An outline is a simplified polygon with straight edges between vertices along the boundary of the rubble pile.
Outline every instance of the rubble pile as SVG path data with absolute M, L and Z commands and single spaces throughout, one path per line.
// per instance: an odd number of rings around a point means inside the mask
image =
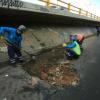
M 44 53 L 38 56 L 38 57 L 35 63 L 31 62 L 30 62 L 26 64 L 25 64 L 24 68 L 30 75 L 34 77 L 34 76 L 39 78 L 43 80 L 51 85 L 56 86 L 73 86 L 73 85 L 75 86 L 79 84 L 80 78 L 77 71 L 74 67 L 74 65 L 72 65 L 66 58 L 65 60 L 64 50 L 62 49 L 55 49 L 49 52 Z
M 69 65 L 71 64 L 67 61 L 68 62 L 62 62 L 58 64 L 55 64 L 50 66 L 50 63 L 49 65 L 46 69 L 45 66 L 42 66 L 42 68 L 40 78 L 45 81 L 52 85 L 60 86 L 64 86 L 67 85 L 65 86 L 78 85 L 79 83 L 79 79 L 80 81 L 79 75 L 77 73 L 76 69 Z

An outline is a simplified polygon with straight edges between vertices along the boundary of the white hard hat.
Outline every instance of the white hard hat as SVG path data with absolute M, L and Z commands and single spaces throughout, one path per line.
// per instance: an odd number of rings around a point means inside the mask
M 20 25 L 17 29 L 21 31 L 22 32 L 24 32 L 26 30 L 26 26 L 22 25 Z

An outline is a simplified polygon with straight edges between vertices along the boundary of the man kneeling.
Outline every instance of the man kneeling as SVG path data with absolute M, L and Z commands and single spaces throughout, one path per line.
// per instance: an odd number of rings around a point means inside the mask
M 79 57 L 81 54 L 81 50 L 79 44 L 78 45 L 77 41 L 71 41 L 67 43 L 63 43 L 63 47 L 65 47 L 66 51 L 65 51 L 68 58 L 68 59 L 79 58 Z

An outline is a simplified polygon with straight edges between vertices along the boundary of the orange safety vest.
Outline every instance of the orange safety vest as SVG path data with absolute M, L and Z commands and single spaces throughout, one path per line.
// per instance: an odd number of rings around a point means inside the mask
M 79 42 L 83 40 L 84 39 L 84 35 L 82 34 L 77 34 L 77 39 Z

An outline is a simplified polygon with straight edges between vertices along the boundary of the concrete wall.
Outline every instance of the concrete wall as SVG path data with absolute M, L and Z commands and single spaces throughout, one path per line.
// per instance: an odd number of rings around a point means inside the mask
M 58 26 L 54 27 L 56 26 L 51 27 L 49 26 L 50 27 L 45 26 L 47 27 L 43 26 L 34 26 L 30 28 L 28 28 L 28 31 L 24 34 L 23 49 L 27 50 L 30 54 L 33 53 L 37 52 L 43 49 L 46 49 L 54 47 L 58 45 L 60 45 L 65 41 L 63 40 L 68 40 L 70 34 L 73 33 L 71 34 L 77 33 L 81 33 L 87 35 L 96 34 L 96 29 L 92 27 L 68 27 L 64 26 L 60 27 L 62 26 L 56 27 Z M 64 35 L 61 33 L 63 32 L 67 33 Z
M 32 54 L 34 54 L 38 52 L 43 50 L 44 51 L 54 47 L 60 45 L 65 41 L 63 40 L 68 40 L 70 34 L 73 33 L 71 34 L 78 33 L 82 33 L 86 35 L 96 34 L 96 29 L 93 27 L 75 27 L 61 26 L 63 27 L 59 26 L 60 27 L 56 26 L 31 26 L 32 27 L 28 27 L 28 29 L 26 33 L 24 35 L 23 33 L 22 49 L 23 49 L 29 53 Z M 0 53 L 2 55 L 1 58 L 3 61 L 7 61 L 8 59 L 8 57 L 6 53 L 7 52 L 7 48 L 5 47 L 6 45 L 1 42 L 0 41 Z M 92 44 L 90 40 L 91 39 L 87 39 L 87 41 L 85 41 L 83 45 L 85 46 L 83 47 L 86 47 L 90 45 L 91 44 Z M 67 33 L 64 35 L 60 34 L 63 32 Z M 24 51 L 23 54 L 23 55 L 27 55 Z M 5 52 L 3 53 L 1 53 L 1 52 Z M 4 59 L 2 58 L 3 56 L 4 58 Z

